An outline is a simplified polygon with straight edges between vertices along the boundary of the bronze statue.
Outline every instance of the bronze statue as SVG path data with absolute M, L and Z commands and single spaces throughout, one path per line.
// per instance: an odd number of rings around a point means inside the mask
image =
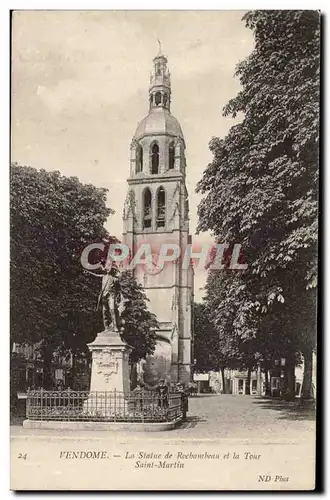
M 98 298 L 97 311 L 102 306 L 103 321 L 105 330 L 119 331 L 119 312 L 118 308 L 121 301 L 119 278 L 119 271 L 117 267 L 113 266 L 110 269 L 103 265 L 102 270 L 102 288 Z
M 101 277 L 102 279 L 101 291 L 99 295 L 96 310 L 99 311 L 102 307 L 102 312 L 104 328 L 106 330 L 119 331 L 125 322 L 120 319 L 120 315 L 125 306 L 125 302 L 122 298 L 120 287 L 120 278 L 119 280 L 120 273 L 118 267 L 112 263 L 111 267 L 106 265 L 105 263 L 102 263 L 98 273 L 96 273 L 86 270 L 83 272 L 91 274 L 97 277 Z

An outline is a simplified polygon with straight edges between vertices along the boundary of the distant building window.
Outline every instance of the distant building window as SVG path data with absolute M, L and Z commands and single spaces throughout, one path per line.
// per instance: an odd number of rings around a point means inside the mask
M 157 199 L 157 218 L 156 222 L 157 228 L 165 227 L 166 212 L 165 197 L 165 190 L 161 187 L 158 192 Z
M 155 143 L 152 147 L 152 174 L 158 174 L 159 164 L 159 147 L 157 143 Z
M 162 95 L 161 97 L 161 92 L 156 92 L 155 97 L 155 103 L 157 107 L 160 103 L 161 105 Z
M 144 193 L 143 198 L 143 228 L 147 228 L 145 229 L 151 228 L 152 220 L 152 197 L 151 192 L 149 188 L 147 188 Z
M 143 168 L 143 147 L 142 149 L 141 145 L 138 145 L 136 149 L 136 173 L 142 172 Z
M 169 169 L 174 169 L 175 161 L 175 147 L 173 142 L 171 142 L 169 146 Z

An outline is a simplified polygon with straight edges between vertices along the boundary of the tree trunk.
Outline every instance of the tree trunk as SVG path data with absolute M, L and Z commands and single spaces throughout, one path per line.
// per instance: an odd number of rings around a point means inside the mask
M 132 362 L 130 368 L 130 385 L 132 391 L 137 385 L 138 379 L 137 367 L 137 363 Z
M 71 376 L 71 384 L 72 384 L 71 388 L 75 390 L 77 390 L 76 387 L 76 379 L 77 375 L 76 362 L 76 357 L 75 353 L 72 353 L 72 357 Z
M 304 399 L 309 399 L 313 397 L 312 392 L 312 369 L 313 371 L 312 362 L 312 349 L 307 349 L 303 352 L 304 362 L 304 369 L 302 389 L 301 394 L 301 398 Z
M 221 367 L 222 386 L 223 390 L 222 389 L 223 394 L 226 394 L 227 393 L 226 388 L 225 370 L 225 368 L 223 367 Z
M 245 389 L 245 395 L 250 395 L 251 393 L 250 389 L 251 385 L 251 369 L 249 368 L 247 373 L 247 377 Z
M 43 389 L 47 390 L 52 389 L 53 383 L 52 372 L 51 368 L 52 364 L 52 360 L 53 352 L 52 346 L 46 345 L 43 351 Z
M 10 357 L 11 357 L 13 352 L 13 348 L 14 342 L 11 335 L 10 336 Z
M 284 399 L 289 400 L 293 400 L 295 397 L 295 365 L 294 358 L 290 356 L 289 355 L 286 359 L 284 383 L 283 394 Z
M 257 370 L 257 394 L 260 398 L 262 391 L 261 372 L 260 364 L 261 363 L 258 363 Z
M 265 396 L 270 396 L 271 394 L 270 386 L 269 375 L 269 371 L 266 367 L 266 369 L 264 369 L 265 379 Z

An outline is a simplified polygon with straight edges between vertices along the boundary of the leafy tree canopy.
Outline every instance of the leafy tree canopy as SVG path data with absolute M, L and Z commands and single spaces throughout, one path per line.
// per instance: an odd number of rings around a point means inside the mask
M 224 115 L 243 115 L 242 122 L 232 127 L 225 139 L 213 138 L 210 144 L 214 159 L 205 172 L 197 188 L 204 196 L 199 208 L 199 231 L 212 230 L 218 239 L 230 243 L 242 243 L 252 273 L 267 277 L 278 270 L 304 262 L 303 279 L 306 287 L 316 287 L 317 207 L 319 128 L 319 86 L 320 26 L 319 13 L 315 11 L 252 11 L 245 15 L 246 26 L 254 31 L 255 47 L 251 55 L 237 66 L 236 73 L 243 89 L 224 108 Z
M 225 138 L 213 138 L 210 143 L 213 158 L 196 188 L 204 196 L 198 208 L 198 231 L 212 231 L 217 242 L 231 244 L 242 243 L 245 261 L 249 264 L 246 271 L 225 271 L 209 276 L 206 299 L 213 323 L 221 337 L 239 338 L 242 342 L 240 352 L 251 351 L 253 340 L 257 339 L 256 347 L 264 358 L 300 350 L 310 359 L 315 340 L 318 215 L 319 110 L 320 18 L 318 11 L 250 11 L 244 17 L 246 26 L 254 32 L 255 45 L 251 55 L 237 66 L 236 74 L 241 84 L 241 91 L 224 107 L 224 115 L 239 116 L 242 122 L 232 127 Z
M 19 343 L 25 342 L 33 344 L 39 343 L 42 355 L 51 357 L 54 352 L 62 354 L 79 354 L 88 352 L 87 343 L 92 342 L 96 333 L 103 329 L 101 314 L 95 311 L 101 286 L 100 280 L 89 274 L 84 272 L 80 260 L 82 250 L 90 243 L 106 241 L 105 254 L 107 250 L 107 244 L 118 241 L 115 237 L 110 237 L 104 227 L 105 221 L 114 211 L 106 206 L 106 189 L 84 184 L 75 177 L 66 177 L 57 172 L 50 172 L 13 164 L 11 168 L 11 211 L 10 215 L 11 233 L 11 341 Z M 153 351 L 155 318 L 147 309 L 146 297 L 142 289 L 129 273 L 124 273 L 122 286 L 124 295 L 127 299 L 124 314 L 126 322 L 124 336 L 133 348 L 132 358 L 136 360 Z M 100 255 L 93 255 L 99 260 Z

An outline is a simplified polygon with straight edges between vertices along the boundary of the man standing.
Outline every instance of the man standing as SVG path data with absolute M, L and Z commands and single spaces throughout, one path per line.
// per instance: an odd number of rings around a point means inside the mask
M 179 383 L 177 385 L 177 389 L 181 396 L 181 410 L 183 415 L 183 419 L 185 422 L 188 409 L 188 395 L 189 397 L 188 391 L 184 388 L 183 384 Z
M 161 379 L 158 386 L 155 389 L 158 396 L 158 407 L 159 407 L 163 409 L 167 409 L 168 407 L 168 387 L 165 383 L 165 379 Z
M 134 390 L 131 392 L 133 393 L 134 411 L 141 411 L 142 413 L 144 406 L 144 399 L 145 395 L 144 388 L 141 382 L 139 380 Z

